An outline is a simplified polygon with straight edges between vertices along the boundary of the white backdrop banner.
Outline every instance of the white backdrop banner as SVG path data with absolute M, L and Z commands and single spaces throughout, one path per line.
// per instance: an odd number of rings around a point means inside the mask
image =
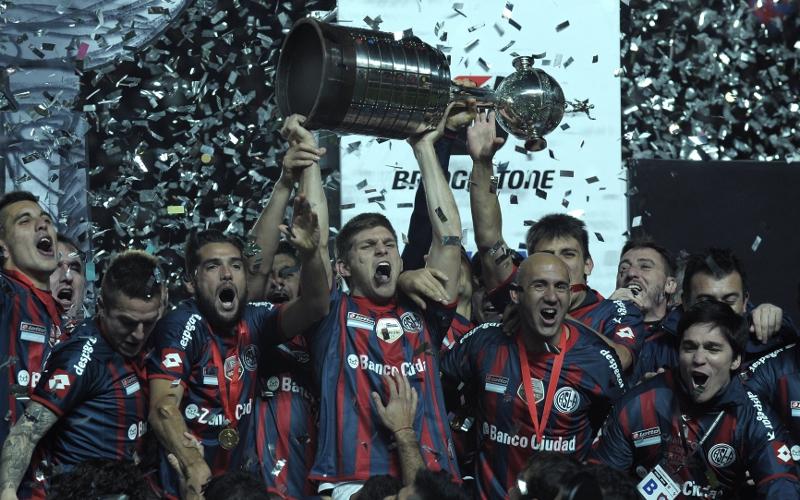
M 511 247 L 523 250 L 527 224 L 551 212 L 566 212 L 585 221 L 590 234 L 590 249 L 596 265 L 588 283 L 606 295 L 612 291 L 619 253 L 625 239 L 627 213 L 625 172 L 621 169 L 619 54 L 619 0 L 553 0 L 543 1 L 465 0 L 461 2 L 422 0 L 339 0 L 339 24 L 367 29 L 367 20 L 381 19 L 380 31 L 397 32 L 413 29 L 413 34 L 451 56 L 451 76 L 490 76 L 485 86 L 493 87 L 495 77 L 511 75 L 513 55 L 546 54 L 534 64 L 549 73 L 562 85 L 567 101 L 590 99 L 592 120 L 584 113 L 565 115 L 561 126 L 546 136 L 549 150 L 528 154 L 517 150 L 523 143 L 512 136 L 495 157 L 505 239 Z M 406 233 L 420 173 L 410 148 L 404 141 L 391 140 L 379 143 L 372 137 L 344 136 L 341 143 L 342 222 L 364 211 L 384 212 L 399 233 Z M 460 210 L 468 251 L 475 251 L 467 185 L 471 162 L 468 156 L 453 156 L 450 163 L 451 183 Z

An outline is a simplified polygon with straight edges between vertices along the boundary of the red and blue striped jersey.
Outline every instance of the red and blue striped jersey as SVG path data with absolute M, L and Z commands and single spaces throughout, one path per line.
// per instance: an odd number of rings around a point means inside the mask
M 132 358 L 127 358 L 116 352 L 103 336 L 94 321 L 86 321 L 74 330 L 70 339 L 56 347 L 46 362 L 41 381 L 34 390 L 31 400 L 43 405 L 58 417 L 58 421 L 40 443 L 41 450 L 56 471 L 66 472 L 83 461 L 99 458 L 139 462 L 144 456 L 144 442 L 147 429 L 148 405 L 144 353 Z M 44 488 L 44 483 L 37 483 L 38 488 Z
M 637 467 L 650 470 L 658 464 L 681 482 L 682 497 L 735 498 L 744 486 L 747 471 L 755 482 L 759 498 L 800 498 L 800 486 L 786 431 L 770 408 L 754 393 L 743 387 L 737 376 L 714 399 L 702 405 L 692 404 L 676 372 L 668 371 L 652 378 L 635 387 L 618 401 L 593 446 L 591 461 L 599 461 L 636 476 Z
M 299 336 L 289 342 L 273 348 L 262 356 L 260 387 L 260 397 L 256 398 L 257 427 L 256 436 L 261 472 L 269 491 L 279 494 L 282 498 L 295 499 L 307 498 L 316 494 L 314 484 L 307 478 L 314 460 L 317 438 L 318 397 L 311 381 L 310 354 L 305 337 Z
M 479 438 L 479 451 L 475 473 L 480 498 L 504 498 L 533 450 L 557 451 L 583 459 L 588 453 L 595 429 L 601 424 L 613 401 L 621 395 L 624 387 L 619 361 L 614 351 L 579 323 L 565 322 L 569 332 L 565 347 L 563 366 L 559 375 L 551 413 L 545 425 L 541 443 L 536 437 L 526 401 L 517 340 L 502 333 L 502 323 L 486 323 L 468 333 L 455 348 L 443 355 L 441 366 L 445 378 L 470 384 L 477 393 L 477 422 Z M 548 352 L 527 354 L 539 416 L 543 411 L 545 397 L 556 355 Z
M 581 304 L 569 311 L 570 317 L 582 323 L 590 328 L 629 350 L 635 362 L 642 347 L 643 341 L 646 334 L 643 315 L 638 307 L 631 301 L 605 299 L 600 293 L 587 287 L 584 299 Z M 487 294 L 498 311 L 503 311 L 511 301 L 510 296 L 511 285 L 516 279 L 519 266 L 514 266 L 513 272 L 505 282 Z
M 391 434 L 381 423 L 369 395 L 374 391 L 386 400 L 389 394 L 384 376 L 398 372 L 406 376 L 417 392 L 419 400 L 414 426 L 420 443 L 420 450 L 428 468 L 434 470 L 443 469 L 458 477 L 458 467 L 448 425 L 440 380 L 438 352 L 455 311 L 455 304 L 446 307 L 431 303 L 423 313 L 409 300 L 399 297 L 385 305 L 377 305 L 363 297 L 351 297 L 335 287 L 331 293 L 330 313 L 309 337 L 316 379 L 321 394 L 319 439 L 315 462 L 310 475 L 310 479 L 328 482 L 363 481 L 374 475 L 388 474 L 400 477 L 400 465 Z
M 17 420 L 40 378 L 44 363 L 53 347 L 60 341 L 65 340 L 67 336 L 61 329 L 61 308 L 48 291 L 36 289 L 32 282 L 19 272 L 4 269 L 0 274 L 0 329 L 0 365 L 5 376 L 5 381 L 0 384 L 0 443 L 4 442 L 11 427 Z
M 452 322 L 443 340 L 441 348 L 442 353 L 456 346 L 462 337 L 477 326 L 470 320 L 461 315 L 456 313 L 453 318 Z
M 789 430 L 795 443 L 800 443 L 800 350 L 795 343 L 789 346 L 783 347 L 752 362 L 740 375 L 747 388 L 754 392 L 776 412 L 783 423 Z
M 154 348 L 147 361 L 149 379 L 164 379 L 183 386 L 184 394 L 180 407 L 189 431 L 200 439 L 204 447 L 204 455 L 213 475 L 221 474 L 228 470 L 240 468 L 257 473 L 258 459 L 256 449 L 254 408 L 257 385 L 259 353 L 280 341 L 280 308 L 266 302 L 247 304 L 235 334 L 223 336 L 215 334 L 200 312 L 194 299 L 185 301 L 159 321 L 152 335 Z M 216 345 L 221 355 L 225 383 L 237 382 L 243 385 L 234 409 L 234 422 L 230 422 L 225 414 L 217 370 L 214 360 L 212 342 Z M 175 475 L 162 450 L 160 464 L 160 479 L 166 494 L 177 497 L 178 491 Z M 229 452 L 220 446 L 218 438 L 220 431 L 230 426 L 234 427 L 239 435 L 239 444 Z

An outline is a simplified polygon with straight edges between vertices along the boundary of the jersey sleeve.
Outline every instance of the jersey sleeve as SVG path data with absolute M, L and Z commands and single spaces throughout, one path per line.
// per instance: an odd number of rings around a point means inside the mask
M 96 384 L 105 378 L 100 367 L 101 363 L 91 358 L 92 338 L 96 343 L 97 337 L 88 337 L 87 340 L 79 339 L 69 344 L 54 350 L 46 363 L 40 380 L 31 396 L 31 400 L 43 405 L 60 418 L 82 403 L 93 398 L 97 392 Z
M 595 386 L 591 393 L 591 400 L 590 419 L 595 429 L 599 427 L 609 412 L 614 402 L 622 396 L 626 388 L 622 373 L 621 363 L 614 350 L 603 345 L 598 353 L 592 370 L 595 380 Z
M 779 393 L 776 389 L 780 377 L 779 370 L 781 358 L 791 352 L 794 357 L 793 350 L 780 349 L 757 359 L 741 374 L 741 378 L 747 389 L 757 394 L 759 398 L 765 401 L 774 408 L 778 408 L 781 406 L 777 404 L 776 398 L 779 397 Z
M 281 318 L 282 306 L 278 306 L 268 302 L 248 303 L 247 309 L 253 332 L 256 337 L 259 348 L 262 352 L 272 347 L 280 344 L 284 342 L 283 333 L 281 330 Z
M 755 393 L 747 391 L 748 400 L 745 404 L 751 406 L 743 440 L 746 446 L 747 460 L 747 467 L 756 485 L 759 498 L 800 498 L 800 483 L 798 479 L 796 465 L 793 459 L 786 430 L 779 422 L 777 415 L 766 405 L 761 402 Z
M 428 300 L 426 309 L 423 313 L 426 324 L 429 329 L 430 335 L 436 351 L 439 350 L 456 314 L 457 302 L 446 305 Z
M 190 314 L 179 309 L 174 311 L 158 322 L 152 335 L 154 347 L 147 359 L 148 379 L 158 379 L 177 380 L 186 388 L 191 372 L 194 361 L 199 354 L 198 342 L 199 330 L 204 327 L 202 317 L 196 313 Z
M 474 351 L 480 348 L 480 332 L 486 329 L 490 324 L 484 324 L 473 329 L 467 333 L 450 349 L 441 353 L 440 364 L 440 369 L 444 377 L 454 382 L 470 382 L 474 376 Z
M 518 271 L 518 266 L 515 264 L 511 273 L 503 283 L 491 290 L 487 291 L 487 297 L 498 312 L 503 312 L 508 305 L 512 303 L 510 292 L 511 292 L 512 286 L 516 279 Z
M 603 463 L 611 467 L 621 471 L 630 472 L 633 466 L 633 454 L 632 443 L 625 437 L 630 434 L 622 428 L 621 421 L 625 411 L 624 407 L 616 407 L 612 409 L 594 442 L 589 457 L 589 461 Z
M 635 362 L 642 347 L 645 335 L 645 325 L 643 320 L 643 316 L 640 310 L 633 302 L 619 300 L 609 301 L 613 306 L 613 311 L 609 318 L 603 325 L 603 335 L 615 342 L 627 348 L 631 353 Z

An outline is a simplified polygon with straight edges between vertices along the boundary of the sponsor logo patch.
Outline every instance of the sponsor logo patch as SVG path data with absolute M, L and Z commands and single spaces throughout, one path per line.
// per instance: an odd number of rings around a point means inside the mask
M 30 383 L 30 375 L 28 371 L 24 370 L 20 370 L 17 374 L 17 382 L 19 385 L 26 386 Z
M 276 376 L 272 376 L 267 380 L 266 385 L 267 389 L 272 392 L 273 392 L 277 391 L 280 386 L 280 379 Z
M 140 382 L 135 374 L 131 374 L 126 377 L 122 380 L 122 385 L 125 391 L 126 395 L 130 396 L 140 390 Z
M 21 340 L 39 343 L 44 343 L 47 332 L 47 328 L 42 325 L 38 325 L 31 323 L 21 322 L 19 328 L 19 333 Z
M 800 417 L 800 401 L 790 401 L 790 406 L 791 416 L 794 417 Z
M 543 400 L 545 395 L 543 381 L 532 377 L 531 379 L 535 400 L 536 405 Z M 527 403 L 524 386 L 521 383 L 518 387 L 517 393 L 518 397 Z
M 628 339 L 632 339 L 634 338 L 634 334 L 631 328 L 629 327 L 625 327 L 615 332 L 615 334 L 621 338 Z
M 728 444 L 722 443 L 713 446 L 708 452 L 707 456 L 710 463 L 715 466 L 721 468 L 727 467 L 734 463 L 736 459 L 736 454 L 734 448 Z M 788 447 L 786 450 L 787 454 L 789 453 Z
M 199 414 L 199 409 L 197 405 L 193 404 L 190 404 L 186 406 L 184 413 L 187 419 L 192 420 L 196 418 Z
M 772 443 L 773 449 L 778 460 L 784 463 L 789 463 L 792 459 L 792 453 L 787 445 L 778 441 L 773 441 Z
M 578 392 L 571 387 L 562 387 L 556 391 L 553 404 L 556 410 L 561 413 L 566 414 L 574 412 L 580 406 L 580 396 Z
M 358 356 L 354 354 L 350 354 L 347 358 L 347 362 L 350 367 L 354 369 L 358 367 L 359 363 L 359 361 Z
M 382 318 L 378 320 L 375 330 L 380 340 L 389 343 L 393 343 L 403 336 L 404 332 L 400 323 L 396 318 Z
M 48 389 L 52 392 L 56 393 L 57 395 L 61 396 L 61 391 L 67 391 L 67 389 L 71 384 L 75 380 L 66 371 L 58 369 L 51 376 L 48 381 Z
M 218 381 L 216 368 L 212 366 L 206 366 L 202 368 L 203 380 L 203 385 L 209 385 L 218 386 Z
M 657 444 L 661 443 L 661 431 L 659 427 L 652 427 L 650 428 L 636 431 L 631 434 L 631 437 L 633 441 L 634 447 L 638 448 Z
M 487 374 L 485 378 L 485 390 L 488 392 L 492 392 L 500 394 L 505 394 L 508 385 L 509 378 L 490 374 Z
M 366 329 L 371 331 L 375 325 L 375 320 L 370 317 L 358 313 L 352 312 L 348 312 L 347 317 L 346 325 L 349 327 Z
M 170 369 L 176 368 L 182 365 L 182 360 L 180 354 L 177 351 L 171 350 L 166 351 L 162 359 L 162 364 L 165 368 Z
M 800 461 L 800 446 L 796 445 L 793 445 L 790 450 L 791 454 L 793 460 L 797 462 Z
M 422 321 L 416 313 L 410 311 L 403 314 L 400 319 L 403 330 L 409 333 L 418 333 L 422 331 Z

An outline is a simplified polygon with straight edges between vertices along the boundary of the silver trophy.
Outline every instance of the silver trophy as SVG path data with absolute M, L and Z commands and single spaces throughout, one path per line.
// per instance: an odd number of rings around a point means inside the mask
M 306 18 L 297 22 L 288 35 L 281 50 L 276 77 L 276 98 L 280 112 L 285 116 L 297 113 L 307 116 L 306 128 L 390 138 L 406 138 L 440 121 L 447 105 L 453 100 L 476 99 L 479 105 L 494 108 L 498 122 L 504 130 L 525 142 L 525 148 L 530 151 L 543 150 L 547 143 L 543 136 L 555 129 L 562 119 L 566 106 L 563 92 L 556 80 L 543 71 L 532 67 L 533 60 L 529 57 L 518 57 L 512 62 L 516 71 L 504 79 L 496 90 L 462 87 L 452 83 L 446 56 L 439 50 L 414 37 L 396 39 L 392 33 L 340 26 Z

